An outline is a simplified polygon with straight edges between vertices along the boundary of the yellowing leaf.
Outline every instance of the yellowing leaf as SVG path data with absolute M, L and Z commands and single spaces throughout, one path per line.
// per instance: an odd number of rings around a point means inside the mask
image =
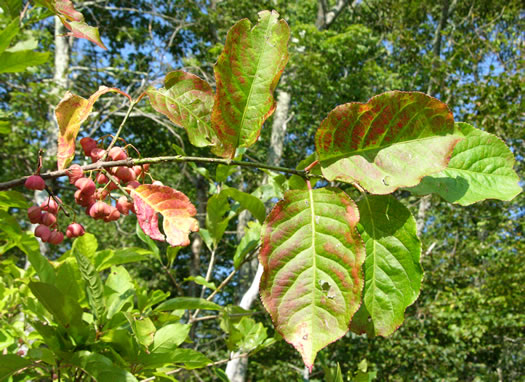
M 59 170 L 66 168 L 74 157 L 75 149 L 75 142 L 81 125 L 88 117 L 92 110 L 94 104 L 100 96 L 108 92 L 117 92 L 130 98 L 127 94 L 118 89 L 101 86 L 89 99 L 67 92 L 55 109 L 56 118 L 59 128 L 57 163 Z
M 183 193 L 166 186 L 148 185 L 142 185 L 132 191 L 137 216 L 139 224 L 143 231 L 154 240 L 164 241 L 165 240 L 172 246 L 185 246 L 190 243 L 189 236 L 190 232 L 197 232 L 199 229 L 198 221 L 193 217 L 196 213 L 195 207 Z M 163 216 L 163 227 L 165 236 L 158 230 L 158 221 L 157 212 Z

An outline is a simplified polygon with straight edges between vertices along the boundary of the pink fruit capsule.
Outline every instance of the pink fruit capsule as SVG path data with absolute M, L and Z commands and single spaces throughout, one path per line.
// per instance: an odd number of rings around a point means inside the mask
M 41 239 L 43 242 L 47 242 L 49 240 L 51 233 L 50 228 L 44 225 L 38 225 L 35 230 L 35 236 L 41 238 Z
M 42 224 L 47 226 L 50 227 L 56 224 L 56 215 L 55 215 L 51 213 L 45 213 L 42 215 L 41 222 Z
M 48 241 L 50 244 L 57 245 L 61 243 L 63 241 L 64 237 L 63 233 L 59 231 L 55 230 L 54 229 L 51 233 Z
M 99 148 L 95 148 L 91 151 L 90 155 L 92 162 L 96 162 L 102 159 L 104 156 L 106 152 L 104 149 Z
M 132 181 L 128 183 L 127 183 L 126 187 L 131 189 L 135 189 L 141 185 L 138 181 Z M 129 191 L 128 192 L 129 194 Z
M 109 151 L 108 156 L 112 161 L 123 160 L 127 158 L 127 154 L 126 153 L 122 148 L 118 147 L 114 147 Z
M 109 213 L 104 219 L 105 222 L 109 222 L 118 220 L 120 217 L 120 212 L 114 207 L 110 206 L 110 210 Z
M 45 187 L 45 182 L 41 176 L 37 175 L 33 175 L 26 179 L 24 186 L 29 189 L 32 190 L 43 190 Z
M 121 196 L 118 200 L 116 204 L 116 207 L 119 212 L 124 215 L 128 215 L 131 208 L 132 208 L 133 204 L 132 202 L 128 201 L 128 200 L 125 196 Z
M 111 212 L 110 209 L 111 207 L 107 204 L 101 201 L 98 201 L 92 205 L 89 210 L 89 215 L 96 220 L 102 219 L 106 217 Z
M 98 200 L 105 200 L 108 195 L 109 195 L 110 191 L 107 189 L 102 188 L 98 188 L 95 193 L 95 199 Z
M 89 195 L 87 196 L 94 194 L 94 193 L 96 189 L 95 183 L 89 178 L 79 178 L 75 183 L 75 187 L 76 187 L 80 190 L 83 195 Z
M 98 173 L 95 179 L 97 183 L 102 184 L 106 184 L 109 180 L 107 176 L 102 173 Z
M 91 156 L 92 150 L 96 148 L 97 148 L 97 143 L 94 139 L 87 137 L 80 139 L 80 143 L 86 156 Z
M 84 235 L 85 231 L 83 227 L 83 226 L 78 223 L 72 223 L 67 227 L 66 231 L 66 235 L 68 238 L 72 238 L 77 237 Z
M 136 176 L 135 172 L 131 169 L 127 167 L 120 167 L 116 170 L 115 174 L 121 181 L 125 183 L 128 182 L 135 180 Z
M 69 179 L 70 184 L 74 184 L 77 180 L 83 177 L 83 171 L 81 167 L 77 164 L 73 164 L 68 168 L 67 172 Z
M 58 204 L 53 197 L 49 197 L 44 200 L 40 206 L 42 210 L 56 215 L 60 206 Z M 61 201 L 58 197 L 57 200 Z
M 42 211 L 40 207 L 35 205 L 34 205 L 28 209 L 28 217 L 30 221 L 32 224 L 36 224 L 41 222 L 42 215 Z

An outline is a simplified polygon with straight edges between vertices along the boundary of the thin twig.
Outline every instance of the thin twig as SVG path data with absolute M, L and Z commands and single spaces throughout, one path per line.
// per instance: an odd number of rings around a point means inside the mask
M 176 156 L 166 156 L 136 159 L 129 158 L 117 161 L 101 161 L 81 167 L 83 171 L 98 170 L 104 168 L 124 166 L 131 167 L 137 165 L 175 162 L 182 163 L 186 162 L 203 163 L 210 163 L 232 165 L 252 168 L 265 169 L 273 171 L 297 175 L 306 179 L 313 178 L 323 178 L 321 175 L 309 174 L 302 170 L 298 170 L 286 167 L 274 166 L 259 162 L 238 161 L 220 158 L 198 157 L 184 156 L 178 155 Z M 6 182 L 0 183 L 0 191 L 9 189 L 23 184 L 30 175 L 26 176 Z M 44 179 L 54 179 L 67 175 L 68 168 L 63 170 L 51 171 L 39 175 Z
M 135 106 L 139 101 L 141 98 L 140 96 L 137 100 L 133 101 L 131 101 L 128 109 L 118 129 L 109 146 L 107 147 L 106 152 L 102 160 L 106 160 L 110 150 L 116 143 L 124 126 L 132 111 Z

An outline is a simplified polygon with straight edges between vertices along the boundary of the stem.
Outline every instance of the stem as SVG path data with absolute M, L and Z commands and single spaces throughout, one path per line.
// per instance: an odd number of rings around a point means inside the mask
M 207 271 L 205 279 L 207 283 L 210 280 L 212 271 L 215 263 L 215 259 L 216 249 L 214 248 L 211 252 L 211 256 L 209 265 Z M 196 309 L 194 313 L 190 318 L 189 323 L 193 323 L 200 312 L 200 309 Z M 200 298 L 203 298 L 206 290 L 207 288 L 204 284 L 201 291 Z
M 140 100 L 141 98 L 137 99 L 139 100 L 129 102 L 131 103 L 116 133 L 108 147 L 107 146 L 106 152 L 103 158 L 101 159 L 104 161 L 106 160 L 110 150 L 116 143 L 126 122 L 135 106 Z
M 126 190 L 126 189 L 121 186 L 118 179 L 117 179 L 110 174 L 108 170 L 102 169 L 102 170 L 106 177 L 108 177 L 109 181 L 114 183 L 119 189 L 123 194 L 125 196 L 126 196 L 129 201 L 133 201 L 133 200 L 129 194 Z
M 211 256 L 210 261 L 205 278 L 206 282 L 209 282 L 213 268 L 215 264 L 216 247 L 211 252 Z M 204 294 L 207 288 L 204 284 L 201 291 L 201 298 L 205 297 L 204 296 Z
M 131 167 L 137 165 L 175 162 L 176 163 L 192 162 L 197 163 L 213 163 L 218 164 L 233 165 L 252 168 L 267 169 L 272 171 L 298 175 L 306 179 L 313 178 L 324 178 L 321 176 L 310 174 L 303 170 L 298 170 L 284 167 L 267 165 L 267 164 L 259 162 L 235 161 L 228 159 L 218 158 L 200 157 L 182 156 L 179 155 L 175 156 L 166 156 L 136 159 L 129 158 L 117 161 L 101 161 L 81 167 L 83 171 L 100 170 L 104 168 L 123 166 Z M 0 191 L 9 189 L 24 184 L 29 175 L 6 182 L 0 183 Z M 51 171 L 39 175 L 44 179 L 53 179 L 67 175 L 68 169 Z

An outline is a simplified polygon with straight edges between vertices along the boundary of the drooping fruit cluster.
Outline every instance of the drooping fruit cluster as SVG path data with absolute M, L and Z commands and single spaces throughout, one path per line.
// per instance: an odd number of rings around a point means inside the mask
M 128 215 L 130 211 L 134 212 L 134 204 L 130 201 L 128 196 L 112 197 L 111 192 L 120 188 L 134 189 L 138 187 L 149 169 L 149 165 L 128 167 L 122 166 L 110 168 L 103 170 L 96 170 L 86 174 L 78 164 L 73 164 L 67 169 L 68 181 L 78 189 L 74 194 L 75 202 L 85 209 L 86 214 L 96 220 L 107 222 L 117 221 L 121 215 Z M 61 207 L 53 197 L 48 197 L 42 205 L 29 207 L 28 216 L 31 223 L 39 225 L 35 228 L 35 236 L 39 237 L 42 241 L 57 245 L 63 241 L 64 235 L 58 228 L 57 215 Z M 79 141 L 86 156 L 90 157 L 93 163 L 106 159 L 114 161 L 125 160 L 128 156 L 124 148 L 115 146 L 108 151 L 98 146 L 97 141 L 86 137 Z M 34 190 L 42 190 L 46 187 L 44 180 L 38 175 L 33 175 L 27 179 L 25 184 L 26 188 Z M 65 235 L 70 238 L 81 236 L 86 232 L 80 223 L 72 222 L 65 231 Z M 61 204 L 60 199 L 56 198 Z
M 56 197 L 56 199 L 50 196 L 39 206 L 34 205 L 28 209 L 28 215 L 29 219 L 32 224 L 38 224 L 35 229 L 35 236 L 39 237 L 44 242 L 56 245 L 60 244 L 64 238 L 64 233 L 58 229 L 57 215 L 61 207 L 59 205 L 56 200 L 57 200 L 61 203 L 60 199 Z M 70 238 L 84 235 L 84 229 L 79 223 L 71 223 L 66 230 L 66 235 Z
M 128 215 L 130 211 L 134 212 L 134 208 L 133 203 L 125 196 L 121 196 L 112 206 L 111 201 L 112 201 L 111 192 L 121 187 L 125 187 L 129 189 L 134 189 L 140 185 L 138 180 L 142 180 L 150 165 L 127 167 L 123 166 L 119 167 L 110 168 L 105 171 L 111 175 L 109 176 L 103 171 L 94 171 L 94 181 L 90 178 L 85 177 L 79 173 L 74 164 L 71 168 L 70 182 L 78 189 L 75 193 L 75 199 L 76 203 L 85 208 L 86 214 L 95 219 L 107 222 L 115 221 L 119 219 L 121 215 Z M 94 139 L 86 137 L 81 139 L 80 143 L 86 156 L 90 157 L 93 163 L 100 161 L 106 157 L 113 161 L 124 160 L 128 158 L 126 151 L 122 148 L 116 146 L 111 148 L 106 155 L 106 150 L 97 146 L 97 142 Z

